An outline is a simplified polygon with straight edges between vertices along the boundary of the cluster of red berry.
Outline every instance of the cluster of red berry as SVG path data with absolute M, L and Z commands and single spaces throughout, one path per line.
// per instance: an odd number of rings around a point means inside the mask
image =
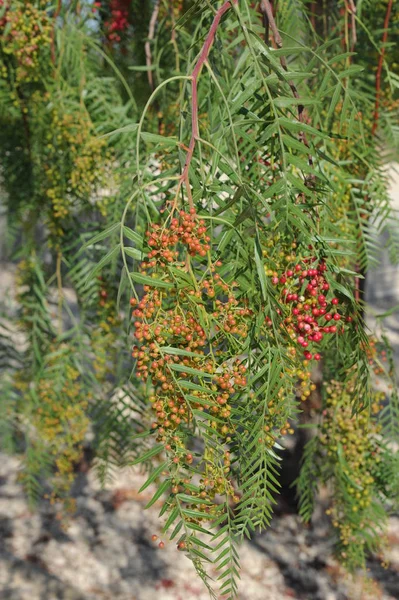
M 272 284 L 281 287 L 281 300 L 288 310 L 288 314 L 284 318 L 284 324 L 290 337 L 305 349 L 304 354 L 306 360 L 320 360 L 321 356 L 318 351 L 312 354 L 308 348 L 310 344 L 317 345 L 322 341 L 325 334 L 334 334 L 343 330 L 343 319 L 347 322 L 352 321 L 352 317 L 348 316 L 344 319 L 342 314 L 338 312 L 339 301 L 336 297 L 328 298 L 330 286 L 326 279 L 325 274 L 327 267 L 324 261 L 319 262 L 313 257 L 304 258 L 292 268 L 285 270 L 280 276 L 273 272 Z M 279 309 L 278 311 L 282 316 L 284 311 Z
M 104 26 L 108 40 L 112 43 L 117 43 L 121 42 L 121 34 L 127 30 L 129 26 L 129 11 L 131 0 L 111 0 L 110 5 L 110 18 L 104 22 Z M 101 3 L 96 3 L 97 5 Z

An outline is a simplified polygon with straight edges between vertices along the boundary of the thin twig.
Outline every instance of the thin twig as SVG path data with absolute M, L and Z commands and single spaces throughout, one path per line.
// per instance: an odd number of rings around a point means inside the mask
M 155 33 L 155 29 L 159 11 L 160 4 L 160 0 L 156 0 L 149 24 L 149 30 L 147 40 L 145 43 L 145 51 L 147 71 L 147 75 L 150 88 L 153 92 L 154 88 L 154 81 L 152 71 L 152 61 L 151 42 L 153 41 Z
M 192 120 L 192 133 L 182 174 L 179 183 L 178 189 L 180 189 L 181 184 L 184 183 L 186 188 L 188 200 L 190 208 L 193 208 L 193 203 L 189 181 L 189 170 L 196 142 L 199 136 L 198 115 L 198 81 L 202 68 L 207 60 L 221 19 L 226 12 L 234 5 L 238 5 L 238 0 L 226 0 L 216 13 L 213 21 L 196 63 L 191 76 L 192 88 L 191 108 Z
M 63 296 L 62 277 L 61 268 L 62 256 L 61 251 L 57 251 L 56 268 L 56 274 L 58 294 L 58 327 L 59 335 L 61 335 L 63 330 L 62 312 L 63 304 Z
M 176 68 L 176 72 L 180 72 L 180 60 L 178 47 L 177 43 L 176 26 L 174 11 L 173 7 L 171 7 L 170 10 L 170 14 L 172 26 L 171 31 L 171 42 L 174 48 L 175 54 Z
M 62 6 L 62 0 L 58 0 L 56 9 L 54 13 L 53 19 L 53 23 L 51 35 L 51 59 L 54 66 L 56 61 L 55 42 L 55 37 L 56 21 L 58 17 L 60 14 Z
M 312 0 L 310 8 L 311 12 L 311 16 L 310 18 L 312 26 L 314 31 L 316 31 L 316 14 L 317 4 L 314 0 L 313 2 Z
M 283 42 L 275 21 L 271 4 L 269 0 L 261 0 L 262 11 L 266 14 L 276 45 L 279 49 L 283 48 Z M 300 100 L 300 96 L 296 86 L 292 80 L 288 80 L 288 83 L 295 99 Z M 304 107 L 299 101 L 298 106 L 298 118 L 299 122 L 304 123 L 305 121 Z M 289 71 L 285 56 L 281 55 L 280 58 L 280 63 L 284 71 L 288 73 Z M 310 146 L 305 133 L 301 131 L 300 134 L 301 141 L 309 148 Z M 313 166 L 313 160 L 311 155 L 308 156 L 309 165 Z
M 345 2 L 345 7 L 348 14 L 350 14 L 351 18 L 351 34 L 352 38 L 351 51 L 353 51 L 355 47 L 357 41 L 356 20 L 356 6 L 354 0 L 344 0 Z
M 381 92 L 381 77 L 385 54 L 385 47 L 388 37 L 388 30 L 391 13 L 392 10 L 393 0 L 389 0 L 385 16 L 384 25 L 384 30 L 382 40 L 382 45 L 381 52 L 379 58 L 376 76 L 376 91 L 375 106 L 373 118 L 373 125 L 371 134 L 374 136 L 376 132 L 378 126 L 379 114 L 380 98 Z
M 260 9 L 262 13 L 264 28 L 265 26 L 264 39 L 265 43 L 268 44 L 269 42 L 269 20 L 265 9 L 265 5 L 261 2 L 260 5 Z

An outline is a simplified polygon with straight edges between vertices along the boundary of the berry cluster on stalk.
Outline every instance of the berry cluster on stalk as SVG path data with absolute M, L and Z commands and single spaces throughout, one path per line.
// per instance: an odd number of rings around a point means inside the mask
M 329 284 L 326 278 L 327 266 L 324 261 L 311 256 L 301 259 L 279 274 L 275 271 L 268 270 L 272 283 L 278 290 L 283 308 L 277 310 L 283 319 L 282 325 L 291 339 L 298 345 L 304 349 L 303 353 L 306 360 L 321 360 L 320 351 L 312 352 L 313 348 L 317 350 L 325 335 L 339 333 L 343 331 L 345 324 L 351 322 L 353 318 L 349 315 L 345 316 L 339 310 L 340 300 L 332 295 Z
M 373 391 L 371 414 L 366 410 L 354 415 L 352 409 L 352 397 L 356 372 L 346 384 L 333 380 L 326 384 L 326 407 L 323 412 L 323 420 L 321 430 L 320 441 L 325 457 L 325 468 L 330 475 L 333 493 L 331 507 L 326 511 L 331 517 L 339 538 L 338 549 L 342 561 L 352 571 L 362 563 L 366 551 L 383 551 L 385 541 L 384 536 L 385 523 L 379 519 L 379 526 L 376 526 L 376 516 L 380 511 L 385 490 L 379 488 L 384 460 L 384 448 L 381 442 L 381 427 L 377 418 L 382 408 L 384 393 Z
M 216 494 L 225 494 L 238 502 L 230 475 L 230 452 L 228 448 L 236 427 L 232 418 L 233 405 L 247 392 L 246 359 L 242 357 L 248 334 L 248 324 L 252 314 L 245 301 L 239 300 L 237 282 L 227 283 L 218 272 L 222 265 L 221 260 L 211 261 L 211 241 L 204 222 L 192 208 L 189 213 L 182 211 L 161 225 L 153 224 L 147 232 L 147 256 L 141 265 L 141 273 L 146 279 L 141 299 L 131 298 L 133 320 L 136 342 L 132 354 L 137 361 L 137 376 L 151 387 L 150 401 L 153 413 L 152 427 L 159 441 L 163 444 L 169 460 L 174 467 L 170 474 L 172 495 L 183 491 L 198 499 L 198 507 L 204 515 L 212 515 L 218 508 L 210 503 Z M 214 437 L 220 451 L 200 453 L 190 450 L 191 437 L 205 422 L 201 415 L 206 416 L 208 434 Z M 192 473 L 188 467 L 193 464 L 202 477 L 199 485 L 192 484 Z
M 52 26 L 51 21 L 46 11 L 36 7 L 33 3 L 27 2 L 22 5 L 5 0 L 0 0 L 0 60 L 1 66 L 0 77 L 18 85 L 40 81 L 41 74 L 48 69 L 48 62 L 50 50 Z
M 264 250 L 265 264 L 265 272 L 276 292 L 278 307 L 266 316 L 266 325 L 272 333 L 275 325 L 286 340 L 289 354 L 293 361 L 292 376 L 298 378 L 297 395 L 302 401 L 307 400 L 316 389 L 316 385 L 312 382 L 312 367 L 323 358 L 323 349 L 330 347 L 333 337 L 343 334 L 353 321 L 347 303 L 336 297 L 333 292 L 334 285 L 329 274 L 328 260 L 316 256 L 316 249 L 311 245 L 304 247 L 297 241 L 288 243 L 278 234 L 270 239 L 268 245 L 269 250 Z M 283 249 L 274 254 L 271 249 L 282 245 Z

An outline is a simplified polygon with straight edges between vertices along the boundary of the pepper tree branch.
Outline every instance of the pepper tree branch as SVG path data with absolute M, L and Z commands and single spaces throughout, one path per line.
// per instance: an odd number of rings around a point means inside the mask
M 388 37 L 388 30 L 391 13 L 392 10 L 393 0 L 389 0 L 386 11 L 384 23 L 384 30 L 382 40 L 382 45 L 381 52 L 379 58 L 376 76 L 376 91 L 375 106 L 374 110 L 372 132 L 371 131 L 372 137 L 375 135 L 378 125 L 380 101 L 381 89 L 381 77 L 386 48 L 385 47 Z
M 191 129 L 192 131 L 184 166 L 179 182 L 179 190 L 182 183 L 184 182 L 186 189 L 190 207 L 193 207 L 191 192 L 189 181 L 189 169 L 197 140 L 199 136 L 198 115 L 198 81 L 202 68 L 207 60 L 218 28 L 222 17 L 232 6 L 238 4 L 238 0 L 226 0 L 222 6 L 217 11 L 202 48 L 192 73 L 191 78 L 192 86 L 191 109 Z

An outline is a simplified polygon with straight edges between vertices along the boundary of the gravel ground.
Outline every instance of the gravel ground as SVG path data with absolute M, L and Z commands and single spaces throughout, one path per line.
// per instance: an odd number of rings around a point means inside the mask
M 144 481 L 144 476 L 133 470 L 122 471 L 108 489 L 101 489 L 92 472 L 79 473 L 76 488 L 77 510 L 66 529 L 61 528 L 53 506 L 43 502 L 37 511 L 31 513 L 17 478 L 19 466 L 17 459 L 0 454 L 0 534 L 3 541 L 0 547 L 0 597 L 5 600 L 196 600 L 207 600 L 209 595 L 195 575 L 191 562 L 169 542 L 162 551 L 150 540 L 153 533 L 159 534 L 158 506 L 144 511 L 144 506 L 151 494 L 151 489 L 140 495 L 136 492 Z M 346 576 L 332 557 L 331 541 L 321 504 L 312 527 L 303 526 L 295 515 L 288 514 L 275 518 L 270 529 L 250 542 L 243 542 L 240 551 L 242 567 L 239 600 L 286 600 L 294 598 L 305 600 L 392 600 L 399 597 L 399 518 L 391 518 L 390 529 L 390 566 L 385 570 L 377 563 L 370 563 L 370 582 L 363 577 L 352 580 Z

